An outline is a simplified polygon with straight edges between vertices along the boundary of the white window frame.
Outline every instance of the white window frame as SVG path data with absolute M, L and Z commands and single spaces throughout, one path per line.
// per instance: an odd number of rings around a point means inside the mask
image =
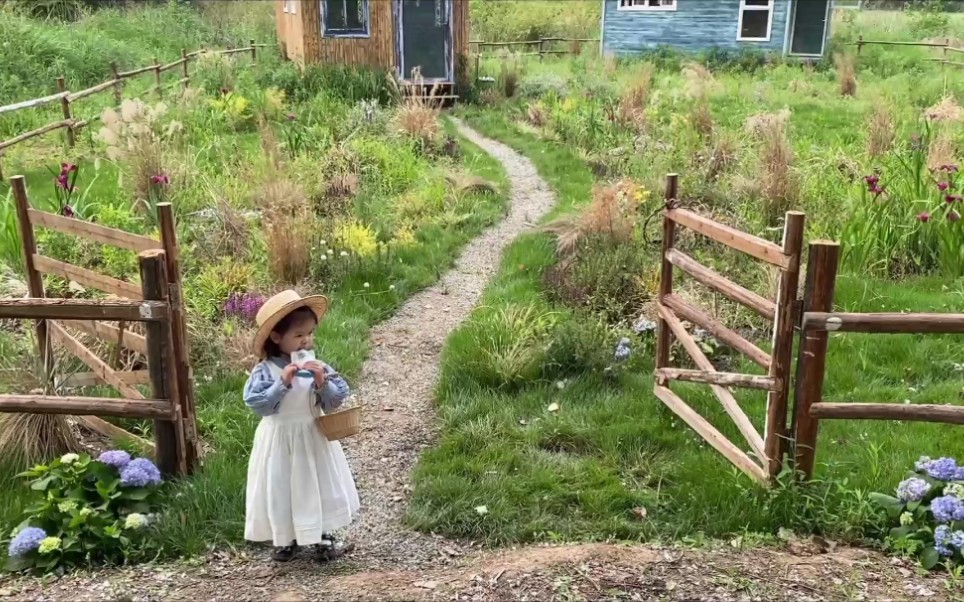
M 677 3 L 681 0 L 670 0 L 669 4 L 663 5 L 668 0 L 657 0 L 661 4 L 658 6 L 650 6 L 649 3 L 652 0 L 617 0 L 617 11 L 650 11 L 654 12 L 665 11 L 677 11 Z M 627 5 L 623 2 L 629 2 L 633 4 Z M 638 2 L 641 4 L 634 4 Z
M 766 6 L 747 5 L 745 0 L 740 0 L 739 15 L 737 31 L 737 41 L 754 42 L 770 42 L 772 35 L 772 28 L 774 12 L 774 0 L 769 0 Z M 767 30 L 765 37 L 742 37 L 743 22 L 745 11 L 763 11 L 768 11 Z
M 293 15 L 296 14 L 296 10 L 297 0 L 283 0 L 283 7 L 284 13 Z

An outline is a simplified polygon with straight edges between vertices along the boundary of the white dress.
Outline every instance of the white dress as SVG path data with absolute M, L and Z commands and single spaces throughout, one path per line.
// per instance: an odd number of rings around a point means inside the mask
M 360 507 L 359 496 L 340 442 L 330 442 L 319 433 L 313 420 L 320 413 L 316 408 L 311 378 L 296 377 L 289 392 L 284 396 L 277 413 L 263 418 L 257 427 L 247 477 L 245 539 L 257 542 L 271 541 L 274 546 L 287 546 L 294 541 L 304 546 L 321 543 L 323 534 L 348 526 Z M 280 379 L 282 370 L 270 363 L 273 376 Z

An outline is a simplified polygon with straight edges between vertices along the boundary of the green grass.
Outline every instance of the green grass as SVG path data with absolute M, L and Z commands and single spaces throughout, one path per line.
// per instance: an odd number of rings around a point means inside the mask
M 486 353 L 501 349 L 479 331 L 500 327 L 499 313 L 526 306 L 537 316 L 564 314 L 559 319 L 591 324 L 592 317 L 546 303 L 542 274 L 555 262 L 550 239 L 534 233 L 520 238 L 506 253 L 500 273 L 486 291 L 482 306 L 450 339 L 444 352 L 438 398 L 444 427 L 437 447 L 425 453 L 415 473 L 414 503 L 407 519 L 419 529 L 499 543 L 583 539 L 629 539 L 717 537 L 750 532 L 774 535 L 781 528 L 823 532 L 853 540 L 874 529 L 876 512 L 867 499 L 868 491 L 892 489 L 919 456 L 962 455 L 964 444 L 952 426 L 856 421 L 823 422 L 819 441 L 817 483 L 807 488 L 780 486 L 769 492 L 757 486 L 703 442 L 652 395 L 652 336 L 636 341 L 634 359 L 616 382 L 598 370 L 573 370 L 506 386 L 487 378 Z M 825 398 L 832 400 L 959 403 L 964 379 L 957 364 L 954 336 L 839 335 L 831 337 Z M 468 113 L 468 123 L 527 155 L 558 194 L 561 214 L 585 204 L 593 180 L 581 159 L 562 145 L 539 141 L 493 110 Z M 838 282 L 837 307 L 846 311 L 964 311 L 961 286 L 924 278 L 895 283 L 844 276 Z M 735 443 L 741 438 L 709 391 L 697 386 L 673 387 Z M 740 392 L 741 405 L 762 428 L 765 396 Z M 611 334 L 603 353 L 610 354 L 618 335 Z M 645 507 L 648 518 L 640 521 L 633 509 Z M 561 342 L 550 333 L 548 345 Z M 558 412 L 547 410 L 555 402 Z

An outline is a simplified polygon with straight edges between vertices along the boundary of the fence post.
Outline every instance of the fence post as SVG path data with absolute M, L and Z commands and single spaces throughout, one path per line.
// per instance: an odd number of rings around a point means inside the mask
M 116 62 L 110 62 L 111 77 L 114 81 L 113 88 L 114 89 L 115 105 L 119 107 L 122 102 L 122 97 L 123 83 L 119 76 L 119 73 Z
M 15 176 L 11 178 L 11 183 L 17 214 L 29 294 L 34 298 L 44 298 L 45 294 L 42 276 L 34 264 L 34 256 L 37 251 L 33 228 L 29 214 L 30 205 L 26 192 L 24 176 Z M 52 355 L 50 350 L 47 324 L 45 320 L 37 320 L 35 327 L 39 356 L 44 368 L 44 383 L 48 382 L 52 367 Z
M 942 58 L 941 65 L 942 69 L 943 91 L 946 95 L 947 87 L 947 50 L 950 45 L 950 39 L 945 37 L 945 44 L 942 50 Z
M 154 67 L 154 76 L 156 91 L 159 99 L 163 99 L 162 82 L 161 65 L 159 62 L 157 57 L 153 57 Z
M 808 480 L 812 475 L 815 461 L 815 450 L 818 431 L 818 420 L 810 415 L 812 405 L 821 401 L 825 374 L 829 332 L 822 330 L 811 331 L 803 330 L 799 347 L 795 383 L 793 425 L 795 470 Z M 827 241 L 815 241 L 810 244 L 807 273 L 802 312 L 832 312 L 839 257 L 839 244 Z
M 257 58 L 257 52 L 256 48 L 255 41 L 254 39 L 250 39 L 251 55 L 253 62 L 256 62 Z
M 864 44 L 863 36 L 859 34 L 858 38 L 857 47 L 857 53 L 858 57 L 860 56 L 862 48 Z
M 790 258 L 787 268 L 781 271 L 778 284 L 773 335 L 772 356 L 768 374 L 780 380 L 781 388 L 768 394 L 765 430 L 765 452 L 769 463 L 768 474 L 772 479 L 780 472 L 787 445 L 787 418 L 794 335 L 794 307 L 797 296 L 804 230 L 805 215 L 800 212 L 787 212 L 783 238 L 783 253 Z
M 195 419 L 196 413 L 193 383 L 190 366 L 189 340 L 187 334 L 185 314 L 182 293 L 180 289 L 181 276 L 174 218 L 172 205 L 168 203 L 159 203 L 158 210 L 161 244 L 165 253 L 167 282 L 172 314 L 171 326 L 173 349 L 173 359 L 176 375 L 181 419 L 185 442 L 184 453 L 188 473 L 193 471 L 199 452 Z
M 183 79 L 183 89 L 187 90 L 189 82 L 189 78 L 188 57 L 186 49 L 182 49 L 181 55 L 183 61 L 182 65 Z
M 72 120 L 70 102 L 66 96 L 62 96 L 61 101 L 62 113 L 65 120 Z M 66 136 L 68 147 L 72 149 L 75 145 L 75 135 L 72 123 L 66 128 Z M 57 77 L 57 86 L 58 92 L 63 93 L 67 91 L 66 85 L 64 77 Z
M 171 353 L 171 320 L 146 323 L 147 357 L 153 399 L 170 400 L 172 407 L 172 416 L 169 420 L 154 419 L 155 460 L 163 475 L 182 475 L 187 471 L 184 462 L 183 448 L 179 443 L 179 408 L 173 394 L 176 390 L 176 382 L 173 376 L 173 359 Z M 167 301 L 167 284 L 164 251 L 156 249 L 143 252 L 139 256 L 141 281 L 144 300 Z
M 666 257 L 667 252 L 675 245 L 675 222 L 668 217 L 664 216 L 663 221 L 663 231 L 660 278 L 658 296 L 658 300 L 661 305 L 665 297 L 672 293 L 672 287 L 673 267 Z M 671 333 L 668 324 L 660 317 L 657 327 L 656 369 L 669 367 L 671 340 Z M 664 198 L 667 206 L 678 198 L 678 174 L 668 174 L 666 178 L 666 186 Z
M 540 38 L 538 48 L 539 60 L 542 61 L 544 57 L 544 38 Z

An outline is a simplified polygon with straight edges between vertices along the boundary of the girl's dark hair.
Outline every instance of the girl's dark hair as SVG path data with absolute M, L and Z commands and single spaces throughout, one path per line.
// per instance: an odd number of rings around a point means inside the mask
M 318 319 L 313 310 L 307 307 L 303 307 L 295 310 L 288 314 L 277 323 L 271 332 L 284 336 L 283 335 L 294 326 L 310 319 L 317 324 Z M 269 337 L 264 344 L 265 357 L 277 357 L 281 355 L 280 347 Z

